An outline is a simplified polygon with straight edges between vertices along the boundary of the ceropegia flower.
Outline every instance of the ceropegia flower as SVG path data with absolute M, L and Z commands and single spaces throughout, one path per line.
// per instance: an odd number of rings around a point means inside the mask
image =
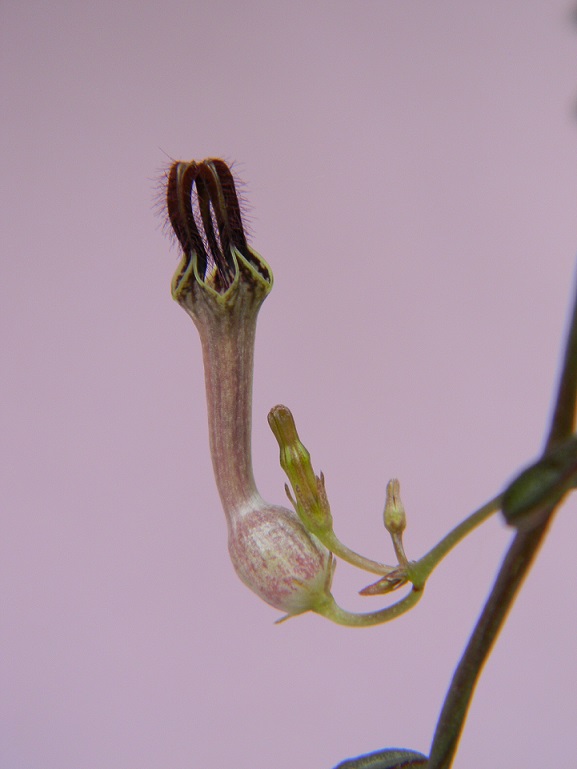
M 226 163 L 218 158 L 199 162 L 174 162 L 167 176 L 167 206 L 169 219 L 182 249 L 182 258 L 172 282 L 172 296 L 192 318 L 200 334 L 204 362 L 210 445 L 215 477 L 228 526 L 230 558 L 240 579 L 269 604 L 291 615 L 318 608 L 329 600 L 333 566 L 332 555 L 303 525 L 294 511 L 267 503 L 259 494 L 254 481 L 251 456 L 251 413 L 254 341 L 258 311 L 274 284 L 271 269 L 261 256 L 247 244 L 233 177 Z

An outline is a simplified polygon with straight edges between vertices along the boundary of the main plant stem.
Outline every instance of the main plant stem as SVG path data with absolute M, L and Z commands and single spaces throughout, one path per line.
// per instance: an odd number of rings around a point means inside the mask
M 429 761 L 428 769 L 448 769 L 452 763 L 470 703 L 479 677 L 502 626 L 543 539 L 544 535 L 552 514 L 551 509 L 546 520 L 537 527 L 528 532 L 518 532 L 503 562 L 494 586 L 475 628 L 465 652 L 454 674 L 436 729 Z
M 532 529 L 518 531 L 504 560 L 493 588 L 453 677 L 436 729 L 431 749 L 428 769 L 449 769 L 453 761 L 471 700 L 480 674 L 511 606 L 534 559 L 543 540 L 554 513 L 556 505 L 551 505 L 543 509 L 538 521 Z M 575 297 L 561 375 L 551 424 L 543 455 L 571 436 L 574 430 L 577 384 L 577 296 Z

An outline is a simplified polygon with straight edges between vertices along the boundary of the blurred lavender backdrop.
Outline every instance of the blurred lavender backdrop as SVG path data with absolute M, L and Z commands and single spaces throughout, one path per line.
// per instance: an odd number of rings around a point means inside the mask
M 169 159 L 220 155 L 237 162 L 253 212 L 253 243 L 273 267 L 276 285 L 261 314 L 256 356 L 254 461 L 263 495 L 282 501 L 284 481 L 265 414 L 277 401 L 290 405 L 317 469 L 324 469 L 338 532 L 349 545 L 373 557 L 391 557 L 380 519 L 387 479 L 399 476 L 409 517 L 408 557 L 419 556 L 539 451 L 546 424 L 574 277 L 577 248 L 577 33 L 571 2 L 540 0 L 474 3 L 445 0 L 130 2 L 3 1 L 0 10 L 3 276 L 0 301 L 2 348 L 1 470 L 0 763 L 1 769 L 298 769 L 327 769 L 347 756 L 393 744 L 427 751 L 447 685 L 511 535 L 499 519 L 487 523 L 434 573 L 421 606 L 394 624 L 364 632 L 340 628 L 309 615 L 275 627 L 276 613 L 242 587 L 227 560 L 225 528 L 209 464 L 200 348 L 195 328 L 170 297 L 169 284 L 176 261 L 153 210 L 155 183 Z M 455 768 L 564 766 L 577 751 L 575 500 L 563 508 L 483 675 Z M 348 608 L 368 607 L 355 593 L 368 580 L 340 565 L 335 594 Z

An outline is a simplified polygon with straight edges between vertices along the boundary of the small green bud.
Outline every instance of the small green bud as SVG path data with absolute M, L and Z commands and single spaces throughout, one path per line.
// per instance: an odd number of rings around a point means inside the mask
M 384 513 L 384 521 L 386 529 L 391 535 L 396 534 L 402 534 L 406 527 L 406 516 L 404 507 L 400 497 L 400 485 L 398 479 L 391 479 L 387 485 L 386 492 L 386 499 Z
M 408 567 L 408 560 L 405 554 L 402 539 L 402 535 L 406 525 L 406 516 L 404 507 L 400 497 L 400 485 L 398 479 L 391 479 L 387 485 L 386 494 L 386 499 L 384 513 L 384 524 L 391 537 L 393 544 L 400 566 L 404 568 Z M 396 585 L 396 581 L 390 584 Z M 384 587 L 387 587 L 386 581 Z
M 292 414 L 286 406 L 278 405 L 271 409 L 268 416 L 268 422 L 280 448 L 280 463 L 292 486 L 296 501 L 287 493 L 305 527 L 314 534 L 318 535 L 332 531 L 333 525 L 332 516 L 325 489 L 324 476 L 317 477 L 313 471 L 309 452 L 300 440 Z

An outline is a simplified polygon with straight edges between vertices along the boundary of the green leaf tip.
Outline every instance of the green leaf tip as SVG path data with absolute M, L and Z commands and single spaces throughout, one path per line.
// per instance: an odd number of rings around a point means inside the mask
M 422 754 L 411 750 L 392 748 L 360 756 L 356 758 L 348 759 L 338 765 L 333 769 L 425 769 L 428 762 L 428 758 Z

